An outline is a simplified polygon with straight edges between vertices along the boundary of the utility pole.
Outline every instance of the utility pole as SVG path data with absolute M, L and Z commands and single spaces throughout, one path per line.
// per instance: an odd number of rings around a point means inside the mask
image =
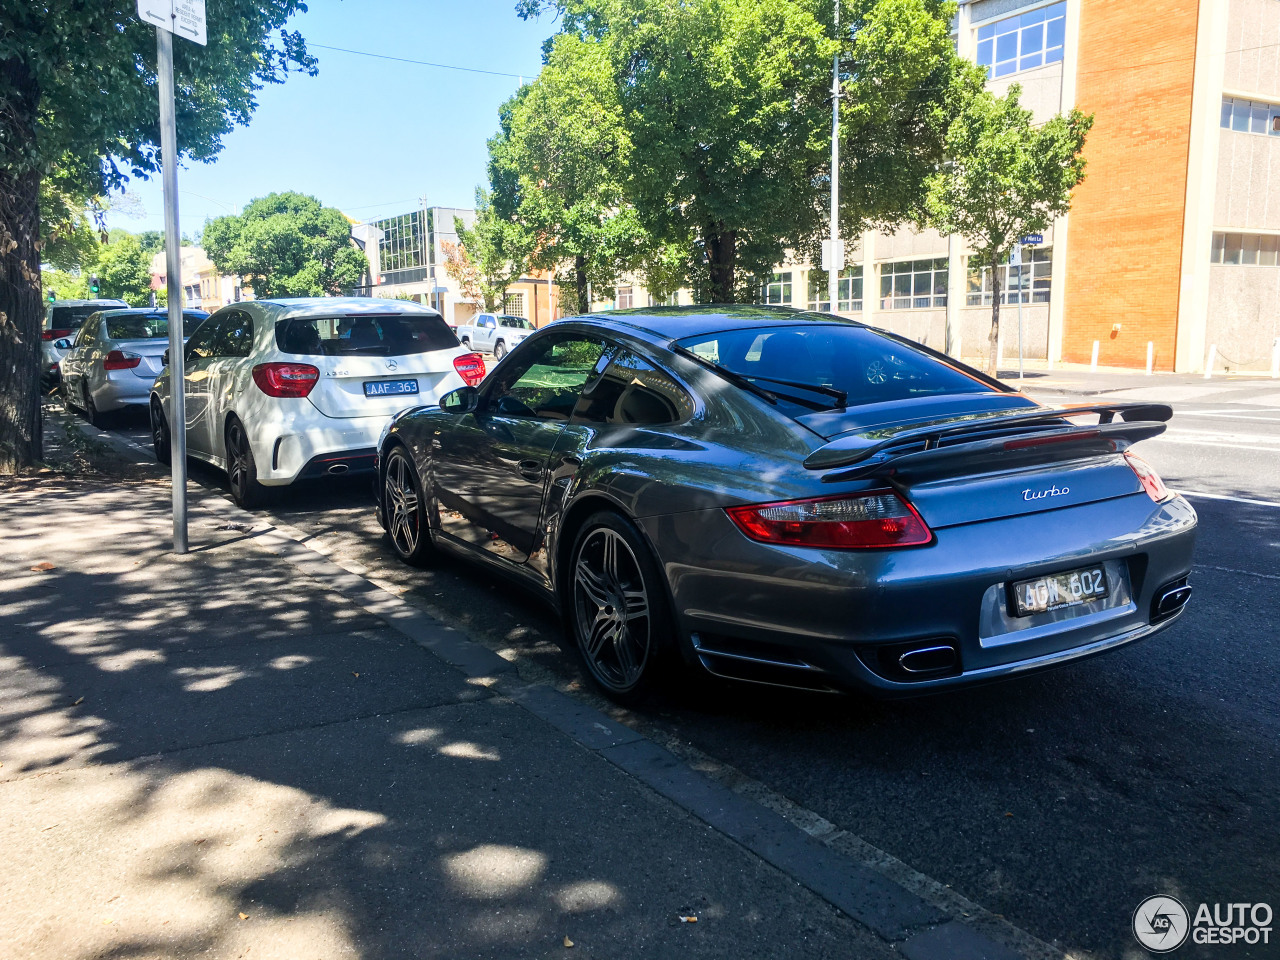
M 831 313 L 838 313 L 839 275 L 844 265 L 843 249 L 839 239 L 838 204 L 839 148 L 838 144 L 840 87 L 839 82 L 839 47 L 833 57 L 831 161 L 830 240 L 826 266 L 828 270 L 828 292 Z M 834 18 L 836 39 L 839 40 L 839 12 L 840 0 L 834 0 Z

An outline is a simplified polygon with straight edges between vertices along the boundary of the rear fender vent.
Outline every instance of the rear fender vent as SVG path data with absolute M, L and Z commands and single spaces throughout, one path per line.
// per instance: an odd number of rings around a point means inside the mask
M 714 675 L 729 679 L 818 692 L 839 692 L 824 670 L 802 658 L 799 651 L 778 644 L 701 632 L 692 637 L 695 652 L 703 667 Z

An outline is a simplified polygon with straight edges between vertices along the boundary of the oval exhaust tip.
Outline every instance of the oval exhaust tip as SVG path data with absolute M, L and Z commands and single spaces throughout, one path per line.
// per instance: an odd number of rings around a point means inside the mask
M 953 646 L 940 645 L 914 649 L 902 653 L 898 659 L 899 667 L 906 672 L 914 674 L 939 672 L 953 669 L 958 663 L 957 651 Z
M 348 471 L 348 465 L 344 463 L 337 463 L 329 467 L 327 472 L 332 475 L 339 475 Z

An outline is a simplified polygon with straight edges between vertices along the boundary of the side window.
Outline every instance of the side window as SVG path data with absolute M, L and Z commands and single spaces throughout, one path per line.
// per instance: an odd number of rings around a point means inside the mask
M 214 351 L 214 341 L 217 336 L 221 318 L 211 317 L 206 319 L 192 332 L 185 345 L 184 356 L 187 362 L 211 358 L 216 355 Z
M 495 381 L 486 398 L 486 409 L 492 414 L 567 421 L 573 413 L 584 386 L 598 371 L 604 350 L 603 341 L 581 337 L 569 337 L 548 341 L 520 367 L 504 371 L 503 381 Z
M 234 311 L 220 316 L 218 327 L 218 332 L 213 344 L 214 355 L 221 358 L 241 358 L 250 356 L 253 343 L 253 322 L 248 313 L 243 311 Z
M 607 424 L 653 425 L 677 422 L 693 415 L 693 405 L 688 395 L 670 376 L 656 368 L 646 360 L 626 350 L 619 350 L 601 376 L 580 397 L 573 414 L 574 421 Z
M 79 330 L 75 335 L 73 342 L 73 348 L 78 348 L 90 343 L 96 339 L 96 335 L 101 321 L 101 317 L 95 314 L 82 324 Z

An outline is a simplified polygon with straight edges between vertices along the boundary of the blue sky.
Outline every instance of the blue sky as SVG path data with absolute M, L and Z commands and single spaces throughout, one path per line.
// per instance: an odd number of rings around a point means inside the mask
M 414 209 L 422 195 L 433 205 L 472 206 L 476 186 L 485 180 L 486 140 L 497 130 L 497 107 L 518 88 L 518 79 L 445 70 L 313 48 L 319 60 L 319 76 L 292 75 L 286 84 L 264 88 L 251 123 L 227 135 L 222 153 L 211 163 L 186 163 L 179 170 L 179 208 L 183 232 L 199 230 L 205 219 L 226 214 L 271 191 L 292 190 L 309 193 L 361 220 Z M 311 43 L 516 74 L 531 79 L 541 69 L 541 43 L 555 28 L 550 16 L 524 23 L 514 13 L 515 0 L 468 0 L 462 3 L 426 0 L 312 0 L 309 11 L 294 18 L 293 25 Z M 139 204 L 123 203 L 108 216 L 109 224 L 134 232 L 163 228 L 163 194 L 158 179 L 132 179 L 128 189 Z

